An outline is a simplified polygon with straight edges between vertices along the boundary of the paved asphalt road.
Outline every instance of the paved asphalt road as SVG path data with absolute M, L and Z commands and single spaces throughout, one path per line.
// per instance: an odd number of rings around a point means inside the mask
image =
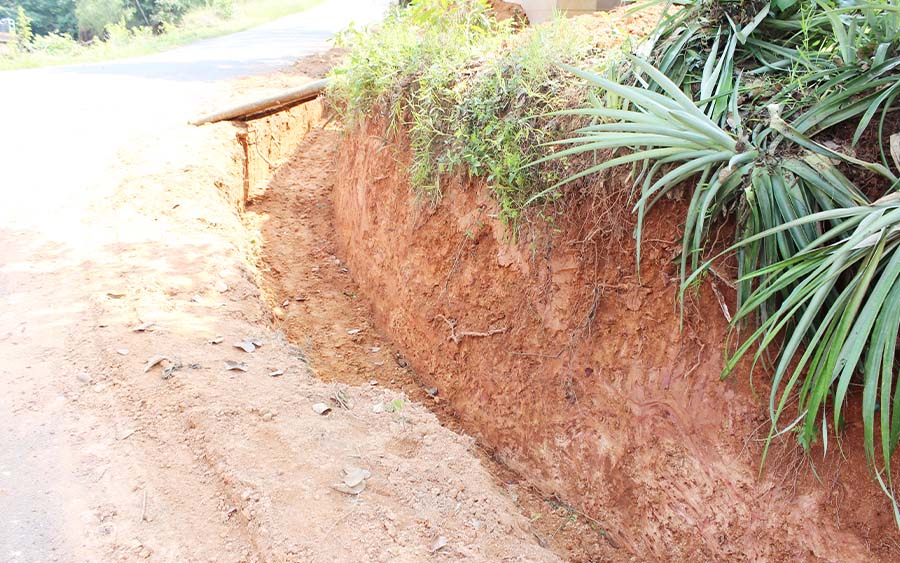
M 80 262 L 79 249 L 91 248 L 90 203 L 116 187 L 117 152 L 132 139 L 183 124 L 223 96 L 229 79 L 271 71 L 301 57 L 328 49 L 328 38 L 352 22 L 361 25 L 377 20 L 385 10 L 385 0 L 327 0 L 314 8 L 247 31 L 140 58 L 96 64 L 18 71 L 0 72 L 0 183 L 5 197 L 0 209 L 0 563 L 32 561 L 75 561 L 62 531 L 64 521 L 73 519 L 72 507 L 61 504 L 59 491 L 76 487 L 66 455 L 76 447 L 66 441 L 64 400 L 55 384 L 65 358 L 47 358 L 48 343 L 64 338 L 64 326 L 54 326 L 45 319 L 58 317 L 68 288 L 49 277 L 50 272 L 76 267 Z M 39 249 L 62 248 L 51 261 Z

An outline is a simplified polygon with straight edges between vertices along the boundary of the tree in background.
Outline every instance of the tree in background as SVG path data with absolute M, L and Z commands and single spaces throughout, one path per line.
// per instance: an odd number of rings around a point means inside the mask
M 33 41 L 32 20 L 27 14 L 21 6 L 19 6 L 17 11 L 16 24 L 16 42 L 21 47 L 27 47 Z
M 75 0 L 0 0 L 0 18 L 7 17 L 18 19 L 18 9 L 21 7 L 26 15 L 31 21 L 31 29 L 35 35 L 45 35 L 54 31 L 73 36 L 77 33 L 77 20 L 75 14 Z
M 129 27 L 146 26 L 152 27 L 157 33 L 162 31 L 165 25 L 178 24 L 190 9 L 207 4 L 207 0 L 116 0 L 15 0 L 0 0 L 0 18 L 5 17 L 17 19 L 19 6 L 31 21 L 31 29 L 35 35 L 45 35 L 55 32 L 77 38 L 80 28 L 87 30 L 93 35 L 99 35 L 103 29 L 97 27 L 98 23 L 115 16 L 109 23 L 117 23 L 124 17 Z M 231 4 L 226 0 L 211 0 L 215 4 Z M 76 15 L 80 11 L 82 16 Z
M 95 37 L 102 37 L 108 25 L 120 22 L 126 17 L 126 11 L 122 0 L 77 0 L 75 8 L 80 38 L 86 40 Z
M 178 24 L 189 9 L 204 4 L 204 0 L 131 0 L 139 10 L 133 11 L 129 23 L 133 25 L 147 25 L 153 27 L 155 31 L 159 32 L 165 24 Z

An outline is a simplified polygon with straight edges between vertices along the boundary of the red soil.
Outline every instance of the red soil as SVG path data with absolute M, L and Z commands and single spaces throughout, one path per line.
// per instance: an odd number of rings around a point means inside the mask
M 625 181 L 613 175 L 591 187 L 551 227 L 538 221 L 524 227 L 514 242 L 483 182 L 448 178 L 442 199 L 435 207 L 415 199 L 408 181 L 409 152 L 404 139 L 390 139 L 397 149 L 386 146 L 384 128 L 371 122 L 348 136 L 340 150 L 333 196 L 338 253 L 372 305 L 376 326 L 394 340 L 426 386 L 436 386 L 464 428 L 497 452 L 497 457 L 548 494 L 556 494 L 600 523 L 610 548 L 601 549 L 603 559 L 671 561 L 893 561 L 900 557 L 888 502 L 870 479 L 859 444 L 859 428 L 850 426 L 841 459 L 833 445 L 828 457 L 814 453 L 820 484 L 790 439 L 774 449 L 761 480 L 756 479 L 766 427 L 766 389 L 758 387 L 759 399 L 751 393 L 746 370 L 720 383 L 727 324 L 721 307 L 733 308 L 734 294 L 724 281 L 712 279 L 686 304 L 684 328 L 680 328 L 676 264 L 683 205 L 677 201 L 660 204 L 647 223 L 639 280 L 628 213 L 598 216 L 597 209 L 618 209 Z

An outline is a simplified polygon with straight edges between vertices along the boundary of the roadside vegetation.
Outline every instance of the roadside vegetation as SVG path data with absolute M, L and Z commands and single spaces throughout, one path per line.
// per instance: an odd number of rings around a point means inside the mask
M 390 133 L 407 133 L 413 156 L 411 181 L 422 194 L 438 199 L 442 180 L 457 173 L 484 177 L 497 197 L 504 220 L 517 220 L 527 199 L 541 186 L 555 183 L 565 174 L 566 163 L 550 163 L 532 168 L 525 165 L 552 152 L 544 143 L 565 130 L 565 120 L 547 114 L 578 104 L 587 91 L 581 80 L 559 66 L 563 63 L 602 66 L 610 52 L 604 45 L 619 44 L 628 38 L 623 30 L 599 44 L 586 20 L 559 20 L 536 29 L 519 30 L 513 20 L 497 21 L 485 1 L 478 0 L 444 1 L 428 0 L 413 3 L 409 8 L 395 9 L 374 33 L 352 30 L 344 34 L 340 42 L 351 49 L 343 64 L 334 70 L 329 95 L 350 123 L 373 113 L 385 116 Z
M 682 292 L 698 285 L 716 258 L 736 256 L 738 307 L 734 320 L 734 345 L 722 376 L 729 375 L 745 355 L 751 355 L 754 366 L 765 363 L 772 375 L 769 439 L 791 431 L 807 451 L 820 438 L 827 453 L 829 435 L 841 438 L 850 393 L 861 395 L 865 453 L 874 476 L 892 500 L 898 524 L 900 520 L 889 463 L 900 439 L 900 387 L 897 380 L 897 344 L 900 316 L 900 103 L 900 1 L 880 0 L 832 3 L 791 0 L 726 2 L 719 0 L 696 0 L 668 13 L 654 36 L 605 74 L 572 69 L 603 93 L 581 111 L 598 120 L 563 141 L 557 156 L 616 149 L 617 156 L 581 173 L 623 164 L 634 165 L 633 197 L 638 220 L 635 234 L 640 252 L 641 224 L 654 203 L 675 187 L 686 188 L 690 202 L 685 216 L 681 260 Z M 710 226 L 726 218 L 736 222 L 734 245 L 723 253 L 714 250 Z M 532 199 L 554 191 L 552 185 Z
M 0 18 L 9 17 L 15 21 L 17 30 L 14 41 L 5 48 L 0 45 L 0 70 L 97 61 L 152 53 L 206 38 L 232 33 L 311 7 L 322 0 L 20 0 L 0 0 Z
M 412 182 L 424 194 L 439 198 L 442 178 L 461 173 L 484 177 L 496 196 L 504 218 L 515 222 L 527 208 L 564 198 L 566 183 L 588 180 L 607 168 L 630 165 L 638 256 L 644 219 L 659 199 L 685 191 L 687 200 L 680 264 L 683 294 L 699 286 L 715 261 L 734 265 L 738 299 L 724 378 L 747 356 L 771 374 L 770 439 L 792 433 L 807 451 L 819 440 L 828 452 L 829 437 L 841 439 L 850 394 L 860 398 L 865 453 L 875 479 L 890 498 L 900 525 L 889 463 L 900 439 L 900 387 L 897 376 L 897 343 L 900 326 L 900 72 L 900 3 L 896 0 L 733 0 L 687 0 L 674 7 L 669 3 L 654 32 L 641 41 L 620 40 L 622 50 L 599 45 L 581 18 L 518 33 L 508 24 L 495 21 L 481 2 L 424 0 L 396 12 L 372 34 L 352 32 L 343 38 L 351 50 L 346 63 L 335 71 L 331 94 L 350 121 L 376 113 L 387 117 L 390 131 L 405 130 L 413 152 Z M 726 250 L 710 235 L 723 225 L 735 225 L 733 246 Z M 659 0 L 635 8 L 645 10 L 665 3 Z

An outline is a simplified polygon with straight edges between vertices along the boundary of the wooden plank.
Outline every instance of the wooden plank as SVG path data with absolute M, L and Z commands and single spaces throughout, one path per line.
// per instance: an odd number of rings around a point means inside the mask
M 328 84 L 328 79 L 317 80 L 301 87 L 284 91 L 278 94 L 209 114 L 189 123 L 196 126 L 223 121 L 247 121 L 263 117 L 315 99 L 324 91 Z

